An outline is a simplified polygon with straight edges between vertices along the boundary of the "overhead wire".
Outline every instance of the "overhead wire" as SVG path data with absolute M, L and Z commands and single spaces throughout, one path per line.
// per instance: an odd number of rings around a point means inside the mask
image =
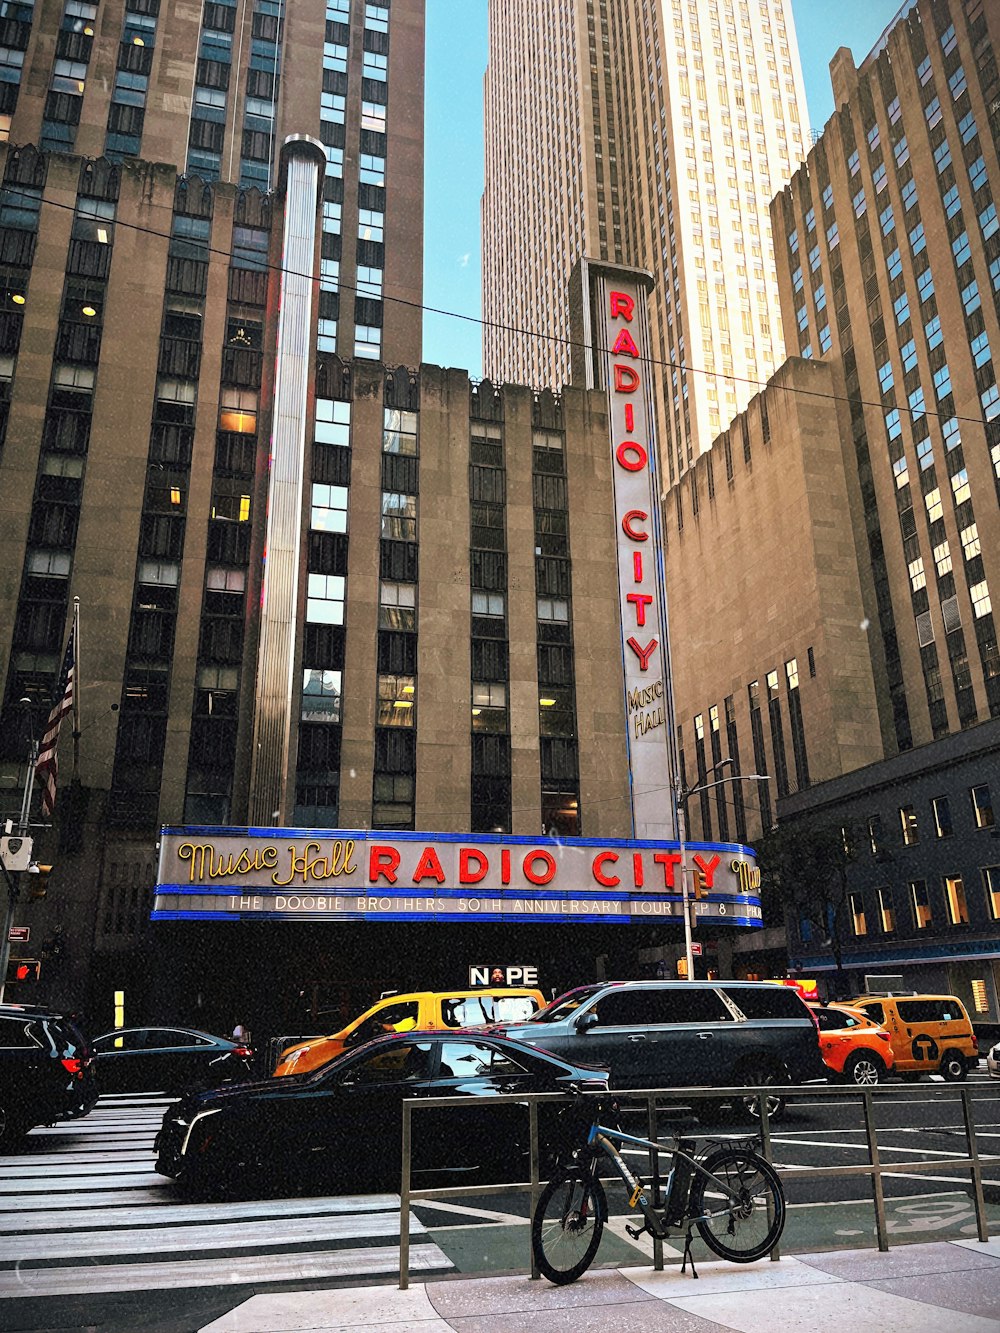
M 808 398 L 875 409 L 884 414 L 886 407 L 881 401 L 781 383 L 774 378 L 766 380 L 650 356 L 642 359 L 644 363 L 663 370 L 704 377 Z M 533 329 L 454 311 L 384 292 L 376 299 L 426 313 L 475 324 L 484 329 L 490 329 L 530 339 L 558 344 L 571 349 L 591 350 L 592 346 L 564 335 Z M 952 420 L 984 429 L 987 424 L 984 418 L 937 411 L 926 406 L 913 407 L 893 403 L 893 409 L 916 420 L 923 416 L 944 421 Z M 0 186 L 0 205 L 5 194 L 41 202 L 42 206 L 78 213 L 76 206 L 28 193 L 14 185 Z M 317 280 L 317 275 L 261 259 L 253 264 L 255 271 L 266 271 L 286 276 Z M 167 241 L 173 239 L 170 233 L 138 223 L 116 219 L 106 219 L 108 224 Z M 188 241 L 192 246 L 196 243 L 206 255 L 214 255 L 233 261 L 234 250 Z M 366 297 L 372 294 L 363 287 L 337 278 L 334 290 L 347 290 Z M 21 267 L 8 264 L 7 269 Z M 167 205 L 153 205 L 165 209 Z

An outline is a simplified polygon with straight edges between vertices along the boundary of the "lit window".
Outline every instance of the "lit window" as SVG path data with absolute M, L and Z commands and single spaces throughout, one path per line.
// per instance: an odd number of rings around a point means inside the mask
M 971 788 L 970 792 L 975 824 L 976 828 L 993 828 L 995 821 L 990 792 L 989 784 L 981 784 Z
M 219 425 L 221 430 L 239 433 L 254 434 L 257 428 L 257 397 L 256 392 L 226 388 L 221 391 Z
M 951 478 L 951 484 L 954 496 L 954 502 L 956 506 L 960 505 L 970 499 L 970 488 L 968 478 L 967 470 L 963 468 L 954 474 Z
M 952 570 L 952 562 L 949 543 L 946 541 L 934 547 L 934 556 L 936 571 L 939 578 Z
M 968 924 L 969 920 L 966 898 L 962 877 L 955 876 L 945 878 L 944 882 L 946 903 L 949 922 L 952 925 Z
M 970 587 L 970 596 L 972 603 L 974 615 L 977 619 L 992 613 L 991 601 L 986 581 L 983 581 Z
M 909 888 L 911 904 L 915 928 L 919 931 L 929 928 L 933 919 L 928 889 L 924 881 L 910 882 Z
M 949 797 L 943 796 L 936 798 L 932 798 L 931 804 L 934 819 L 936 836 L 940 839 L 952 836 L 954 830 L 950 810 Z
M 378 676 L 377 693 L 377 725 L 391 727 L 413 727 L 415 723 L 416 688 L 415 677 L 391 674 L 383 674 Z
M 903 845 L 916 845 L 919 841 L 917 817 L 913 806 L 904 806 L 899 809 Z
M 981 546 L 979 538 L 977 524 L 974 523 L 962 530 L 960 537 L 963 549 L 963 555 L 966 560 L 970 560 L 981 554 Z
M 849 898 L 849 908 L 851 916 L 853 935 L 858 936 L 863 936 L 867 934 L 867 927 L 864 909 L 863 896 L 859 893 L 850 893 Z
M 982 868 L 982 872 L 986 894 L 991 916 L 995 920 L 1000 920 L 1000 866 Z
M 891 888 L 879 888 L 877 892 L 878 896 L 880 925 L 883 933 L 892 933 L 894 929 L 894 914 Z

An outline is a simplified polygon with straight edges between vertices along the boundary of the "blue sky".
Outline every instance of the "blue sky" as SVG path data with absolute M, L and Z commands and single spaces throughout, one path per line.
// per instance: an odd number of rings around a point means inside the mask
M 425 306 L 476 318 L 481 312 L 480 267 L 480 199 L 483 182 L 482 120 L 482 76 L 486 61 L 486 0 L 426 0 L 427 29 L 426 62 L 424 297 Z M 839 46 L 849 46 L 859 64 L 903 5 L 900 0 L 792 0 L 807 96 L 810 126 L 821 129 L 833 111 L 828 63 Z M 481 335 L 478 323 L 427 311 L 424 321 L 424 360 L 429 363 L 466 368 L 474 375 L 481 374 Z

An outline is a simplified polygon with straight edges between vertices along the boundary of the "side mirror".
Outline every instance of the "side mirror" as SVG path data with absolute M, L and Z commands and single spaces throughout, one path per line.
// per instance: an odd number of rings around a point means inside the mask
M 576 1025 L 578 1033 L 585 1033 L 597 1025 L 599 1020 L 598 1015 L 595 1011 L 588 1011 L 581 1016 Z

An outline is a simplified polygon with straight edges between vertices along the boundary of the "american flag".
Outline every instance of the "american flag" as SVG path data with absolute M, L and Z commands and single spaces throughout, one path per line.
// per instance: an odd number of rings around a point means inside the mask
M 43 815 L 51 816 L 55 803 L 58 773 L 57 747 L 62 720 L 73 709 L 75 677 L 75 625 L 68 640 L 58 683 L 56 700 L 50 713 L 36 763 L 36 776 L 41 786 L 41 810 Z

